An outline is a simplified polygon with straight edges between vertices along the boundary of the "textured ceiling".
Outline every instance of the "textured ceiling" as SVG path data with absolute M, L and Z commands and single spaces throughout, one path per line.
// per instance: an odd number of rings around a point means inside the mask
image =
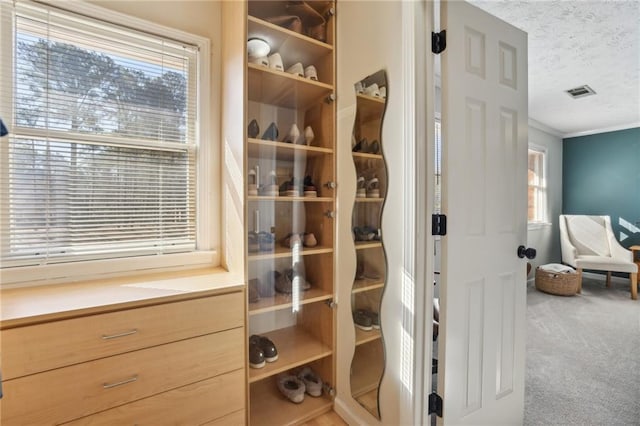
M 529 59 L 529 117 L 551 127 L 564 135 L 623 127 L 640 125 L 640 0 L 561 1 L 511 0 L 467 0 L 473 4 L 528 33 Z M 589 86 L 598 94 L 574 100 L 564 91 L 585 84 Z

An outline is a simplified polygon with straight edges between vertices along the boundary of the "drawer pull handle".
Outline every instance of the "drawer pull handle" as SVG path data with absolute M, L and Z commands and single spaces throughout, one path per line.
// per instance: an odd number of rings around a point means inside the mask
M 134 382 L 138 380 L 138 376 L 137 375 L 132 377 L 118 382 L 110 383 L 104 383 L 103 386 L 104 389 L 108 389 L 123 385 Z
M 104 340 L 108 340 L 116 338 L 128 336 L 134 334 L 138 332 L 138 330 L 137 329 L 133 329 L 131 330 L 126 332 L 110 335 L 102 335 L 102 339 Z

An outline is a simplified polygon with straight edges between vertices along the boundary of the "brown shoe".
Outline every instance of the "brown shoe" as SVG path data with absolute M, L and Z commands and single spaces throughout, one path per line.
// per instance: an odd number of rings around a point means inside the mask
M 283 15 L 279 16 L 269 17 L 265 19 L 266 21 L 297 33 L 302 33 L 302 23 L 301 19 L 297 16 L 293 15 Z

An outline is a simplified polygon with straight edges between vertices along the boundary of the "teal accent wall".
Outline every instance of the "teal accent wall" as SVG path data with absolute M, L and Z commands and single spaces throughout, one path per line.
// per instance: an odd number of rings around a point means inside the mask
M 624 130 L 563 139 L 563 214 L 611 215 L 613 229 L 617 239 L 626 247 L 640 243 L 640 232 L 633 230 L 640 228 L 640 128 Z

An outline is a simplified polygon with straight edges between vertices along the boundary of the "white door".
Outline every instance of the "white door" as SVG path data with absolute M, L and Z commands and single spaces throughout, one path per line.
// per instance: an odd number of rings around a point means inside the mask
M 527 208 L 527 37 L 525 33 L 465 2 L 448 1 L 443 3 L 441 27 L 446 30 L 447 46 L 442 54 L 443 132 L 443 211 L 447 216 L 447 235 L 442 239 L 441 312 L 440 320 L 438 394 L 444 398 L 442 421 L 446 425 L 522 425 L 524 408 L 526 282 L 526 260 L 517 256 L 518 245 L 526 244 Z

